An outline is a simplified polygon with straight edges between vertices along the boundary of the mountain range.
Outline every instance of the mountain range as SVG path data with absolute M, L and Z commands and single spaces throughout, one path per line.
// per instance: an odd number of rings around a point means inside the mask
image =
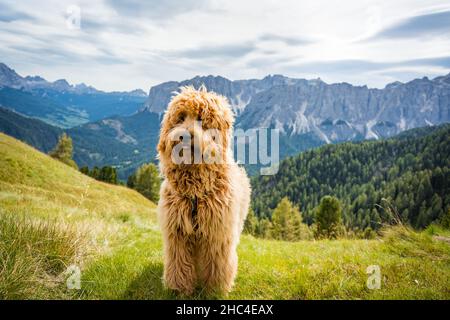
M 389 84 L 383 89 L 375 89 L 364 86 L 356 86 L 346 83 L 328 84 L 320 79 L 307 80 L 290 78 L 280 75 L 269 75 L 262 79 L 238 80 L 234 81 L 218 76 L 197 77 L 181 82 L 166 82 L 151 88 L 144 108 L 141 112 L 163 113 L 173 92 L 182 86 L 190 86 L 198 87 L 203 84 L 209 89 L 226 96 L 237 116 L 235 126 L 246 130 L 252 128 L 276 128 L 280 130 L 280 157 L 282 158 L 322 144 L 385 138 L 393 136 L 403 131 L 414 128 L 442 124 L 450 121 L 450 74 L 433 79 L 423 78 L 404 83 L 397 82 Z
M 0 105 L 28 116 L 40 119 L 52 125 L 64 128 L 68 128 L 85 123 L 98 120 L 115 115 L 128 115 L 132 114 L 141 108 L 147 97 L 146 93 L 140 89 L 129 92 L 103 92 L 83 83 L 71 86 L 65 79 L 50 82 L 39 76 L 29 76 L 23 77 L 4 64 L 0 62 Z
M 366 86 L 354 86 L 347 83 L 327 84 L 320 79 L 310 80 L 288 78 L 281 75 L 272 75 L 259 80 L 242 80 L 232 81 L 219 76 L 196 77 L 182 82 L 167 82 L 151 88 L 144 110 L 159 113 L 164 111 L 172 93 L 182 86 L 192 85 L 197 87 L 203 84 L 209 89 L 226 96 L 237 116 L 237 126 L 246 129 L 258 127 L 278 128 L 283 134 L 293 136 L 313 132 L 320 139 L 327 143 L 352 140 L 388 137 L 411 128 L 438 124 L 450 121 L 450 74 L 430 80 L 426 77 L 405 83 L 396 82 L 388 85 L 383 89 L 371 89 Z
M 83 84 L 74 86 L 63 80 L 49 82 L 40 77 L 22 77 L 6 66 L 0 64 L 0 105 L 19 113 L 14 117 L 23 116 L 22 123 L 30 117 L 38 118 L 52 125 L 62 127 L 74 140 L 75 161 L 81 166 L 115 165 L 123 179 L 143 162 L 154 161 L 160 121 L 163 113 L 173 93 L 183 86 L 191 85 L 197 88 L 203 84 L 209 89 L 227 97 L 236 115 L 236 127 L 244 129 L 267 127 L 280 129 L 280 158 L 285 157 L 323 144 L 386 138 L 412 128 L 442 124 L 450 121 L 450 74 L 432 79 L 416 79 L 406 83 L 394 82 L 381 89 L 356 86 L 346 83 L 328 84 L 320 79 L 307 80 L 290 78 L 280 75 L 269 75 L 262 79 L 237 80 L 233 81 L 220 76 L 197 76 L 189 80 L 165 82 L 150 88 L 148 95 L 141 91 L 106 93 Z M 5 131 L 5 120 L 0 121 L 0 131 Z

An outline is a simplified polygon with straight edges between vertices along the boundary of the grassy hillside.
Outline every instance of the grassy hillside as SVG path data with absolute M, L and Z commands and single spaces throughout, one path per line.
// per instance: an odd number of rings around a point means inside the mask
M 0 269 L 0 297 L 35 297 L 27 293 L 30 285 L 38 287 L 36 297 L 49 297 L 60 296 L 61 292 L 52 286 L 58 282 L 60 273 L 65 270 L 65 266 L 74 263 L 84 266 L 85 261 L 107 252 L 110 248 L 136 230 L 155 226 L 155 205 L 139 194 L 124 187 L 110 185 L 96 181 L 63 164 L 8 136 L 0 133 L 0 211 L 2 228 L 11 228 L 9 232 L 0 231 L 0 237 L 7 237 L 0 242 L 0 261 L 7 261 L 6 269 Z M 52 241 L 53 236 L 65 246 L 74 247 L 68 254 L 63 250 L 58 254 L 46 251 L 46 245 L 36 252 L 34 246 L 42 241 Z M 19 266 L 36 263 L 37 270 L 26 270 L 22 272 Z M 56 260 L 64 263 L 56 263 L 59 267 L 53 268 Z M 58 244 L 48 243 L 49 249 Z M 18 241 L 15 236 L 21 237 Z
M 162 287 L 162 243 L 155 217 L 155 205 L 133 191 L 122 187 L 109 185 L 93 180 L 10 137 L 0 133 L 0 298 L 127 299 L 152 299 L 179 298 Z M 423 298 L 450 299 L 450 244 L 441 239 L 448 240 L 448 232 L 433 228 L 419 234 L 400 227 L 388 230 L 385 238 L 378 240 L 360 240 L 316 241 L 291 243 L 255 239 L 249 236 L 243 236 L 239 250 L 239 272 L 235 288 L 228 298 L 253 299 L 365 299 L 388 298 L 419 299 Z M 81 290 L 67 290 L 64 272 L 70 264 L 81 268 Z M 369 290 L 366 286 L 367 277 L 366 268 L 370 265 L 380 265 L 382 278 L 380 290 Z M 208 298 L 200 290 L 194 298 Z M 442 236 L 437 241 L 435 234 Z
M 62 134 L 63 130 L 57 127 L 52 126 L 38 119 L 30 118 L 19 114 L 9 109 L 0 106 L 0 131 L 8 135 L 25 142 L 41 151 L 47 152 L 54 148 L 58 141 L 58 137 Z

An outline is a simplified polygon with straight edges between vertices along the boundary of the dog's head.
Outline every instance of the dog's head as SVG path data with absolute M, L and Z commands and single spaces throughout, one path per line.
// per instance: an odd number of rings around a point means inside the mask
M 228 161 L 228 155 L 234 117 L 226 98 L 213 92 L 208 92 L 203 85 L 198 91 L 192 87 L 183 87 L 179 93 L 173 97 L 167 109 L 162 122 L 158 150 L 162 171 L 169 169 L 198 170 L 206 167 L 210 169 L 217 168 L 224 164 Z

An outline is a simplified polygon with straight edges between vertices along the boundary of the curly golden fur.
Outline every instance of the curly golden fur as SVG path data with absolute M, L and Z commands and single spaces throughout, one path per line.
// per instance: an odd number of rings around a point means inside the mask
M 250 198 L 250 183 L 245 171 L 235 163 L 230 145 L 232 137 L 233 115 L 225 97 L 209 92 L 202 86 L 199 90 L 189 87 L 182 88 L 180 93 L 173 97 L 163 118 L 158 147 L 160 170 L 164 178 L 161 188 L 158 206 L 158 216 L 162 231 L 164 244 L 164 281 L 167 287 L 185 294 L 192 294 L 198 284 L 208 291 L 226 293 L 231 290 L 237 271 L 238 258 L 236 250 L 248 210 Z M 202 149 L 211 148 L 220 154 L 223 161 L 212 163 L 177 164 L 173 162 L 172 151 L 175 145 L 181 141 L 175 140 L 180 130 L 188 130 Z M 216 139 L 207 129 L 216 129 L 219 135 Z M 201 121 L 201 127 L 195 126 L 196 121 Z

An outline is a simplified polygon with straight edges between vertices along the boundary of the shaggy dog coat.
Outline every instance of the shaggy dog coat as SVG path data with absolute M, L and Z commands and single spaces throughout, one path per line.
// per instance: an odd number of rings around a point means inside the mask
M 238 259 L 236 251 L 239 239 L 248 210 L 250 198 L 250 184 L 244 169 L 235 163 L 230 145 L 232 136 L 233 115 L 225 97 L 207 91 L 203 85 L 199 90 L 189 87 L 182 88 L 180 93 L 173 97 L 163 118 L 158 147 L 160 170 L 164 178 L 161 188 L 158 206 L 158 216 L 163 235 L 164 249 L 164 281 L 167 287 L 185 294 L 192 294 L 198 283 L 209 292 L 227 293 L 231 290 L 237 270 Z M 222 160 L 215 163 L 208 162 L 205 155 L 202 163 L 180 164 L 174 163 L 172 155 L 173 148 L 182 141 L 180 130 L 187 130 L 202 151 L 207 149 Z M 209 129 L 216 129 L 217 135 L 210 134 Z M 202 126 L 194 125 L 200 121 Z

